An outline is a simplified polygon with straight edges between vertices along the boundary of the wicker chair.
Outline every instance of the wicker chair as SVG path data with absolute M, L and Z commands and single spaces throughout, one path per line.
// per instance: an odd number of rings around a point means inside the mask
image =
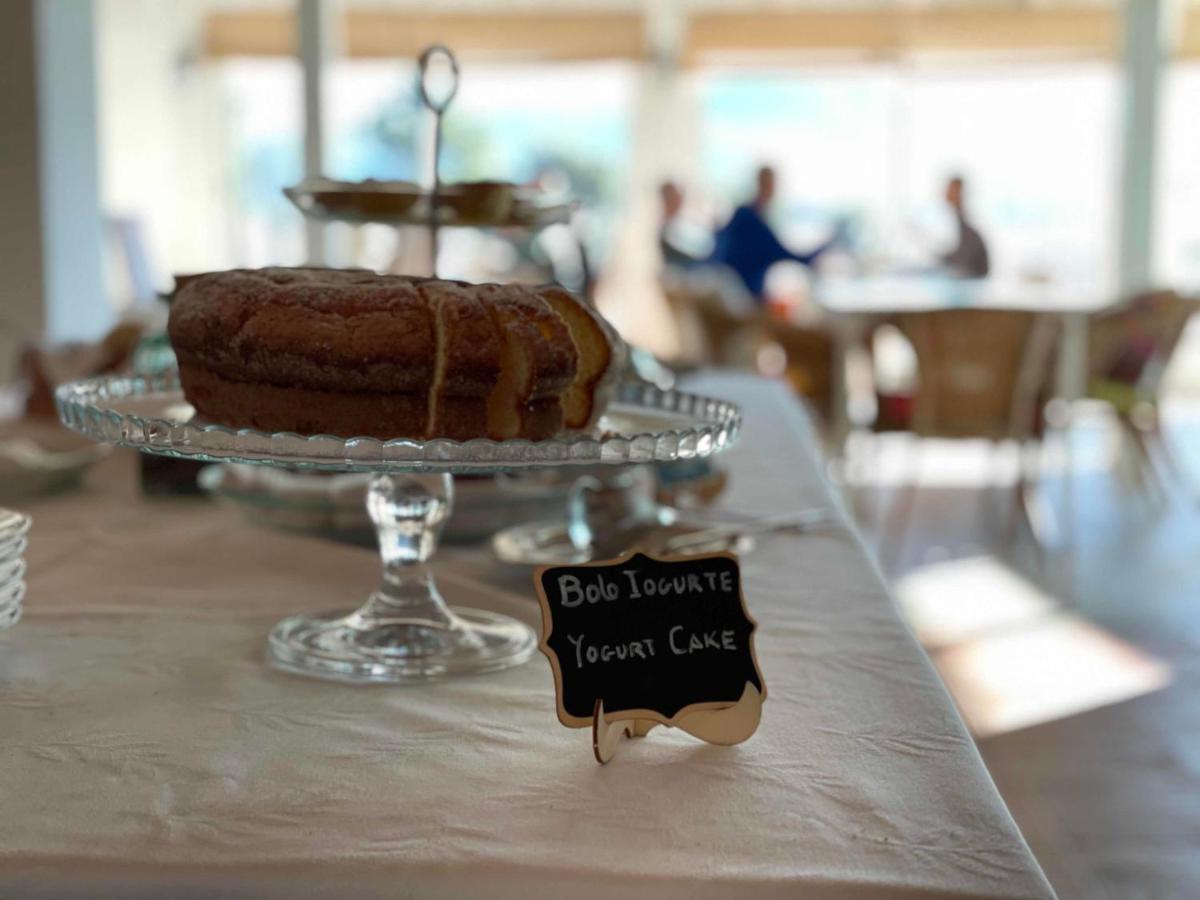
M 1172 290 L 1146 292 L 1117 307 L 1094 315 L 1089 321 L 1088 396 L 1107 403 L 1138 453 L 1141 479 L 1158 476 L 1153 460 L 1156 451 L 1172 468 L 1176 468 L 1162 431 L 1158 396 L 1165 371 L 1178 346 L 1187 323 L 1200 306 L 1195 300 L 1182 297 Z
M 914 398 L 910 430 L 922 437 L 966 438 L 1020 441 L 1041 436 L 1040 402 L 1047 384 L 1057 328 L 1054 318 L 1030 312 L 991 310 L 950 310 L 900 315 L 895 324 L 912 344 L 918 360 L 919 384 Z
M 892 321 L 912 344 L 918 361 L 919 379 L 906 429 L 918 438 L 982 438 L 993 442 L 1016 441 L 1024 450 L 1042 436 L 1041 408 L 1046 395 L 1057 332 L 1056 318 L 1032 312 L 970 309 L 901 314 Z M 1032 476 L 1025 464 L 1021 465 L 1008 532 L 1010 542 L 1020 519 L 1036 535 L 1029 519 L 1025 496 Z M 894 510 L 892 525 L 884 529 L 884 540 L 903 538 L 915 500 L 915 485 L 910 484 Z M 1022 451 L 1023 463 L 1029 457 Z
M 834 338 L 828 331 L 817 326 L 800 326 L 768 316 L 764 323 L 766 340 L 775 344 L 783 351 L 785 363 L 784 375 L 795 393 L 810 405 L 824 422 L 829 422 L 833 404 L 836 351 Z
M 738 315 L 731 312 L 718 292 L 714 290 L 699 290 L 685 282 L 663 279 L 662 287 L 680 336 L 680 342 L 685 350 L 685 361 L 702 365 L 750 367 L 753 363 L 754 351 L 761 340 L 763 315 L 757 308 Z

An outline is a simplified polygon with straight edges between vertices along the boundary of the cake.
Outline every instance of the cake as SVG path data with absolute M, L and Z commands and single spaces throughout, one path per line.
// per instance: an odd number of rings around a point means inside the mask
M 368 271 L 309 268 L 271 268 L 210 273 L 190 279 L 174 299 L 168 326 L 185 397 L 205 419 L 233 427 L 374 438 L 539 439 L 592 427 L 611 397 L 623 362 L 624 349 L 609 324 L 578 298 L 557 286 L 470 284 L 446 280 L 377 275 Z

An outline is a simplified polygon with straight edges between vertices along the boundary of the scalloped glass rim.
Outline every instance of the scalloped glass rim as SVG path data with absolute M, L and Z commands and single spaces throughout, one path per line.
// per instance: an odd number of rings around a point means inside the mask
M 356 438 L 239 429 L 181 418 L 178 414 L 192 410 L 183 398 L 176 372 L 153 376 L 103 376 L 62 385 L 55 391 L 59 417 L 66 426 L 97 441 L 178 458 L 282 465 L 335 471 L 456 472 L 464 473 L 568 465 L 623 464 L 662 462 L 706 457 L 732 446 L 741 428 L 741 411 L 734 403 L 643 384 L 626 384 L 596 430 L 601 433 L 573 435 L 541 441 L 476 439 L 471 441 Z M 652 425 L 618 432 L 602 429 L 622 421 Z

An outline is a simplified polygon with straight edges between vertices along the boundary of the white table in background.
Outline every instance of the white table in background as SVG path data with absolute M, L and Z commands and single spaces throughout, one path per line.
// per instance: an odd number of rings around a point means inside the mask
M 0 637 L 0 897 L 252 897 L 309 898 L 384 897 L 801 897 L 809 898 L 1044 897 L 1053 896 L 927 658 L 918 648 L 854 530 L 772 538 L 743 561 L 745 593 L 759 625 L 757 649 L 770 693 L 760 730 L 746 745 L 721 749 L 663 729 L 624 745 L 606 768 L 593 762 L 587 731 L 566 730 L 555 721 L 552 673 L 543 657 L 507 672 L 411 688 L 353 687 L 278 674 L 263 665 L 264 635 L 283 614 L 353 603 L 377 578 L 372 551 L 253 528 L 232 511 L 199 501 L 140 499 L 132 485 L 133 460 L 122 453 L 92 473 L 87 490 L 34 503 L 25 620 Z M 807 419 L 780 386 L 748 378 L 707 378 L 700 388 L 745 404 L 745 436 L 729 456 L 729 508 L 764 513 L 834 503 Z M 501 570 L 478 549 L 456 548 L 439 557 L 440 584 L 450 596 L 537 621 L 529 573 Z

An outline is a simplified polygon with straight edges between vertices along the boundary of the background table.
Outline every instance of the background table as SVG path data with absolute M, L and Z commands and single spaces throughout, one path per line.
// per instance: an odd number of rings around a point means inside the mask
M 595 765 L 587 732 L 564 729 L 554 718 L 553 680 L 544 658 L 500 674 L 417 687 L 351 687 L 274 673 L 263 664 L 265 632 L 282 614 L 354 603 L 377 579 L 373 552 L 254 528 L 229 511 L 200 501 L 140 499 L 133 485 L 134 459 L 122 452 L 92 474 L 86 491 L 34 503 L 26 619 L 0 638 L 0 896 L 261 897 L 795 896 L 848 898 L 958 896 L 1043 897 L 1052 895 L 934 672 L 903 623 L 854 530 L 772 538 L 744 561 L 745 595 L 760 624 L 757 647 L 770 694 L 759 733 L 743 746 L 721 749 L 663 729 L 623 745 L 612 765 Z M 760 513 L 833 503 L 806 419 L 780 386 L 725 376 L 700 387 L 745 403 L 747 426 L 741 444 L 725 458 L 733 474 L 727 506 Z M 447 594 L 537 622 L 531 579 L 488 562 L 481 549 L 446 549 L 438 573 Z

